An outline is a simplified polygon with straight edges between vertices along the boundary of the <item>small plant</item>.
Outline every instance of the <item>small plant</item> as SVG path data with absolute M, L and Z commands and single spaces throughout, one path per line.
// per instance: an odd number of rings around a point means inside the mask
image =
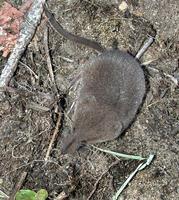
M 46 200 L 48 196 L 48 192 L 44 189 L 40 189 L 37 193 L 33 191 L 28 189 L 24 190 L 22 190 L 24 189 L 20 190 L 16 193 L 15 200 Z

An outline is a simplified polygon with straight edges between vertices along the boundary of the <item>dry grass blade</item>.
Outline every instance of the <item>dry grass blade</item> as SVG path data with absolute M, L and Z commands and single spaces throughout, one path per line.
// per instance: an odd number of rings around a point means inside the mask
M 9 199 L 9 196 L 4 193 L 4 192 L 0 190 L 0 199 L 3 200 Z
M 148 158 L 144 158 L 140 156 L 130 155 L 114 152 L 109 150 L 105 150 L 94 146 L 95 145 L 90 145 L 94 148 L 102 152 L 103 152 L 113 155 L 113 156 L 119 158 L 117 157 L 121 157 L 126 159 L 141 160 L 139 161 L 145 160 L 146 160 L 146 161 L 140 164 L 139 165 L 130 175 L 120 188 L 117 192 L 113 197 L 113 198 L 111 199 L 116 200 L 120 197 L 119 196 L 121 193 L 132 179 L 136 174 L 138 171 L 143 170 L 146 166 L 150 165 L 150 164 L 154 158 L 154 155 L 153 154 L 149 155 L 149 157 Z
M 32 73 L 34 75 L 35 79 L 39 79 L 38 75 L 27 65 L 24 63 L 20 61 L 18 62 L 21 64 L 29 70 L 31 74 Z
M 154 155 L 151 154 L 146 161 L 146 162 L 139 164 L 139 166 L 134 170 L 123 184 L 119 189 L 115 195 L 113 196 L 112 200 L 117 200 L 122 192 L 133 178 L 137 173 L 137 172 L 142 170 L 149 165 L 150 165 L 150 164 L 154 158 Z
M 49 108 L 45 106 L 40 105 L 34 102 L 32 102 L 26 106 L 29 108 L 37 111 L 42 111 L 46 112 L 50 111 L 50 108 Z
M 47 161 L 49 157 L 51 149 L 52 149 L 52 146 L 55 140 L 57 134 L 61 125 L 61 121 L 62 113 L 60 112 L 59 111 L 58 116 L 57 123 L 56 124 L 53 135 L 48 148 L 45 158 L 45 161 Z
M 52 67 L 51 60 L 49 52 L 48 41 L 48 28 L 49 27 L 45 26 L 44 31 L 44 42 L 45 50 L 47 61 L 47 65 L 50 77 L 53 84 L 54 84 L 55 81 L 54 76 L 53 70 Z
M 91 145 L 92 147 L 102 152 L 110 154 L 114 156 L 115 157 L 121 157 L 125 159 L 140 160 L 140 161 L 143 160 L 147 159 L 140 156 L 130 155 L 116 152 L 109 150 L 102 149 L 97 147 L 93 145 Z

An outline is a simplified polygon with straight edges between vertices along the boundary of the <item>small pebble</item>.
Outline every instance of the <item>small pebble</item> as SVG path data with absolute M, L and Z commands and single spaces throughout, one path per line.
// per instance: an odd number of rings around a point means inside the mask
M 3 101 L 5 102 L 1 102 L 0 107 L 0 115 L 2 115 L 9 111 L 10 109 L 10 105 L 8 101 Z
M 123 11 L 124 13 L 128 8 L 128 4 L 124 1 L 123 0 L 119 6 L 119 10 Z
M 0 179 L 0 185 L 4 184 L 3 183 L 3 179 Z

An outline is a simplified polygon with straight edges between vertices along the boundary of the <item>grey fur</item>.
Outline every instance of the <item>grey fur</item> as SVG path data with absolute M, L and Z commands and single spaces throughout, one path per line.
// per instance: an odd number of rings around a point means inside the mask
M 63 28 L 55 19 L 54 17 L 45 6 L 45 13 L 52 27 L 59 33 L 68 39 L 87 46 L 103 53 L 94 59 L 89 61 L 86 65 L 81 74 L 81 86 L 78 92 L 78 98 L 75 107 L 74 114 L 72 118 L 73 122 L 73 126 L 72 133 L 62 141 L 62 153 L 74 153 L 83 142 L 90 144 L 112 140 L 118 137 L 130 124 L 133 120 L 141 103 L 145 93 L 145 80 L 143 71 L 140 65 L 134 57 L 125 52 L 119 51 L 117 48 L 109 51 L 96 42 L 82 37 L 77 36 L 63 29 Z
M 73 131 L 68 137 L 64 139 L 63 144 L 62 153 L 74 153 L 84 141 L 88 144 L 90 144 L 112 140 L 116 138 L 127 128 L 134 118 L 145 94 L 145 80 L 143 71 L 139 63 L 130 55 L 128 53 L 117 50 L 106 51 L 106 52 L 87 63 L 85 68 L 82 73 L 81 78 L 82 78 L 76 105 L 73 117 Z

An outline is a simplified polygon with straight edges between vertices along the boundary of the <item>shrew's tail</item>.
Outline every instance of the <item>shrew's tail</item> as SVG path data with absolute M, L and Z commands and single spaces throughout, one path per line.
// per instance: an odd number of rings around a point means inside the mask
M 56 31 L 64 37 L 74 42 L 87 46 L 96 50 L 100 52 L 104 52 L 105 50 L 105 48 L 104 48 L 98 43 L 89 39 L 84 38 L 73 34 L 69 32 L 64 29 L 63 28 L 57 21 L 52 13 L 48 10 L 46 6 L 44 6 L 44 8 L 45 14 L 48 19 L 49 22 L 52 27 Z

